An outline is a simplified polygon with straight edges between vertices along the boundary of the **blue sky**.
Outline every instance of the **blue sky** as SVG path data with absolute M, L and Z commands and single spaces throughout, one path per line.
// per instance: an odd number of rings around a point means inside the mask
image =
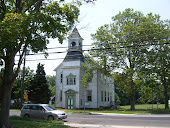
M 90 34 L 95 33 L 97 29 L 101 26 L 105 24 L 108 24 L 112 22 L 111 18 L 120 12 L 124 11 L 127 8 L 132 8 L 136 11 L 140 11 L 145 14 L 145 15 L 149 13 L 158 14 L 160 15 L 162 20 L 170 19 L 170 0 L 98 0 L 93 4 L 83 4 L 80 8 L 80 13 L 79 20 L 80 22 L 76 24 L 77 29 L 78 28 L 80 35 L 84 38 L 83 45 L 90 45 L 92 42 Z M 33 61 L 26 61 L 26 66 L 28 66 L 35 71 L 38 63 L 44 64 L 44 67 L 47 75 L 55 75 L 54 69 L 62 62 L 62 59 L 55 59 L 57 60 L 53 60 Z M 64 41 L 62 45 L 58 43 L 57 39 L 50 39 L 50 43 L 47 47 L 67 47 L 67 40 Z M 58 54 L 50 54 L 48 58 L 51 59 L 60 58 L 64 58 L 66 54 L 66 53 L 60 54 L 62 53 Z M 27 60 L 39 59 L 44 58 L 43 56 L 27 56 Z M 59 49 L 54 49 L 50 51 L 49 49 L 49 52 L 53 52 L 64 51 L 66 52 L 67 48 L 61 48 Z M 85 47 L 82 49 L 89 49 L 89 47 Z

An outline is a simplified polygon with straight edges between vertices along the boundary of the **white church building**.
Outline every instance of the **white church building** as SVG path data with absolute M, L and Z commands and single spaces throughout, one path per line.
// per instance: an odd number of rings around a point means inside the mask
M 55 101 L 55 107 L 59 108 L 72 109 L 84 109 L 82 108 L 96 109 L 102 107 L 109 107 L 115 104 L 114 82 L 112 78 L 103 74 L 99 71 L 95 70 L 94 72 L 93 70 L 93 76 L 92 80 L 87 88 L 84 88 L 82 84 L 81 85 L 81 80 L 83 73 L 83 71 L 82 64 L 86 62 L 86 60 L 84 56 L 83 57 L 82 45 L 83 39 L 80 35 L 76 27 L 74 29 L 71 34 L 68 38 L 68 49 L 67 54 L 65 58 L 61 64 L 53 70 L 56 72 L 56 80 Z

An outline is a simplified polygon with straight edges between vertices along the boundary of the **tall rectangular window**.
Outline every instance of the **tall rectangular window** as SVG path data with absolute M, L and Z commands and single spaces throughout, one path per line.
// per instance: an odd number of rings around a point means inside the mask
M 63 74 L 61 72 L 60 77 L 60 83 L 64 82 L 63 81 Z
M 101 100 L 103 103 L 103 91 L 101 91 Z
M 60 101 L 62 101 L 62 91 L 60 91 Z
M 107 95 L 105 90 L 105 102 L 107 99 Z
M 90 102 L 92 101 L 92 90 L 87 90 L 87 101 Z
M 108 93 L 108 101 L 110 101 L 110 100 L 109 97 L 110 99 L 109 95 L 109 91 Z
M 80 103 L 82 107 L 83 103 L 82 99 L 81 98 Z
M 72 85 L 73 85 L 73 78 L 69 78 L 69 84 Z

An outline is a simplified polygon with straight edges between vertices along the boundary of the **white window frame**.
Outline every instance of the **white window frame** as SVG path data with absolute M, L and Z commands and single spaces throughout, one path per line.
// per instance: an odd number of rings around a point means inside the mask
M 92 102 L 92 90 L 87 90 L 87 102 Z
M 71 73 L 66 77 L 67 81 L 67 85 L 76 85 L 76 75 L 74 75 Z

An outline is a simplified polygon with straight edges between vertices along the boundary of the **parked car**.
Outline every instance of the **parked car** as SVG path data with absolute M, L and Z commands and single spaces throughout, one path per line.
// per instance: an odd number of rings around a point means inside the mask
M 52 120 L 65 119 L 67 118 L 67 114 L 65 112 L 58 110 L 55 109 L 47 104 L 26 104 L 22 107 L 21 112 L 21 116 L 36 118 L 43 119 Z

